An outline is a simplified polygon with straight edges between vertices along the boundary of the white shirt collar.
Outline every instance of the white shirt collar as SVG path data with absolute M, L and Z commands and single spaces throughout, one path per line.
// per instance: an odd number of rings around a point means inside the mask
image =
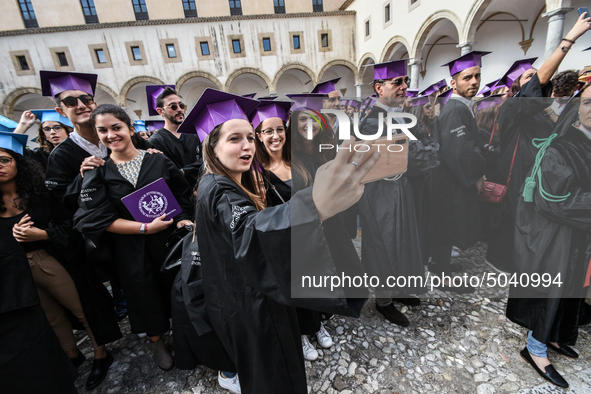
M 77 145 L 84 150 L 90 154 L 98 157 L 103 158 L 107 157 L 107 148 L 100 141 L 98 146 L 92 143 L 85 139 L 81 136 L 75 131 L 70 133 L 69 138 Z

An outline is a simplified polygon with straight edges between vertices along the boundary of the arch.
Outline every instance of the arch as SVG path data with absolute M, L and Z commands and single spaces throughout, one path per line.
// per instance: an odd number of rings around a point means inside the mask
M 391 55 L 392 51 L 396 45 L 396 44 L 400 43 L 401 44 L 405 47 L 407 52 L 410 53 L 409 48 L 410 46 L 408 42 L 404 37 L 398 35 L 393 37 L 392 37 L 385 46 L 381 56 L 380 58 L 380 62 L 382 62 L 386 61 L 389 57 Z
M 146 82 L 150 84 L 161 85 L 166 84 L 161 80 L 157 78 L 149 76 L 139 76 L 131 79 L 126 82 L 121 89 L 118 99 L 118 105 L 125 107 L 126 103 L 125 101 L 130 90 L 133 86 L 137 84 L 142 82 Z
M 518 17 L 511 13 L 507 12 L 495 12 L 483 20 L 481 22 L 476 29 L 476 32 L 481 28 L 483 24 L 493 17 L 499 15 L 507 15 L 512 18 L 516 20 L 518 22 L 521 29 L 522 37 L 522 41 L 525 40 L 525 31 L 523 25 L 520 21 Z
M 372 53 L 368 52 L 367 52 L 360 58 L 359 63 L 358 70 L 358 74 L 360 77 L 363 73 L 363 67 L 370 59 L 374 64 L 377 63 L 376 58 Z
M 420 58 L 424 45 L 429 33 L 438 22 L 442 20 L 447 20 L 455 26 L 459 38 L 462 28 L 462 23 L 459 17 L 455 13 L 448 11 L 439 11 L 428 17 L 419 30 L 413 43 L 413 46 L 411 52 L 411 57 L 416 59 Z
M 467 16 L 463 31 L 460 37 L 460 42 L 467 42 L 474 41 L 477 29 L 481 26 L 479 23 L 487 9 L 490 4 L 493 0 L 478 0 L 474 2 Z
M 322 81 L 323 74 L 331 67 L 340 65 L 350 69 L 353 74 L 356 85 L 358 82 L 358 78 L 357 67 L 351 62 L 346 60 L 340 59 L 336 59 L 338 60 L 334 60 L 330 61 L 324 65 L 318 74 L 318 81 Z
M 311 69 L 304 65 L 300 63 L 289 63 L 280 68 L 276 73 L 272 83 L 276 93 L 277 84 L 281 75 L 290 70 L 296 69 L 303 72 L 310 77 L 311 85 L 313 87 L 316 83 L 316 78 L 315 74 Z
M 218 88 L 218 90 L 223 91 L 225 86 L 213 75 L 207 72 L 201 71 L 192 71 L 185 74 L 180 77 L 175 84 L 177 92 L 179 92 L 184 84 L 189 80 L 193 78 L 203 78 L 208 79 L 214 83 Z
M 97 82 L 97 88 L 99 88 L 107 94 L 116 102 L 118 102 L 118 94 L 112 89 L 108 86 L 99 82 L 98 84 Z
M 7 95 L 3 101 L 2 106 L 2 115 L 12 120 L 14 113 L 14 107 L 19 98 L 27 94 L 35 94 L 42 95 L 42 89 L 35 87 L 22 87 L 14 90 Z M 49 97 L 48 100 L 52 100 Z
M 235 78 L 241 75 L 246 74 L 253 74 L 261 78 L 267 85 L 269 92 L 275 91 L 275 87 L 272 83 L 269 77 L 263 72 L 257 69 L 249 67 L 243 67 L 245 68 L 240 68 L 232 72 L 228 77 L 225 84 L 225 91 L 229 91 L 231 84 Z

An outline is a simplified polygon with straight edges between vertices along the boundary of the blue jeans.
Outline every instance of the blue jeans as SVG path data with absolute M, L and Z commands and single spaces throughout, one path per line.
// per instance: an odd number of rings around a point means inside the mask
M 535 339 L 532 335 L 532 331 L 530 330 L 528 334 L 528 338 L 527 347 L 529 353 L 535 356 L 543 358 L 547 358 L 547 345 Z

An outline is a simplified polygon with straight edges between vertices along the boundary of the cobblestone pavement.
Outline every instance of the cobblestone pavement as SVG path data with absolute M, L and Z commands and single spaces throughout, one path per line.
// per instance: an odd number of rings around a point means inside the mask
M 435 291 L 421 296 L 422 306 L 410 308 L 399 306 L 412 323 L 403 329 L 386 321 L 376 312 L 374 300 L 368 301 L 359 319 L 334 317 L 325 324 L 335 343 L 330 349 L 318 350 L 320 355 L 318 361 L 306 362 L 309 392 L 334 394 L 389 393 L 476 393 L 481 394 L 504 393 L 534 394 L 551 393 L 591 393 L 591 327 L 582 327 L 579 331 L 579 339 L 575 348 L 581 355 L 579 359 L 574 360 L 549 352 L 552 363 L 571 385 L 570 390 L 562 390 L 544 382 L 520 356 L 519 351 L 525 346 L 526 330 L 508 321 L 504 314 L 508 290 L 500 288 L 481 288 L 468 299 L 461 299 L 450 293 Z M 127 319 L 122 322 L 124 338 L 108 346 L 116 360 L 104 382 L 93 392 L 98 393 L 166 393 L 177 394 L 228 393 L 217 385 L 217 373 L 207 368 L 198 368 L 192 371 L 173 370 L 168 372 L 161 371 L 152 361 L 147 339 L 140 339 L 129 331 Z M 462 263 L 467 273 L 494 272 L 484 263 L 485 245 L 479 244 L 463 252 L 455 261 Z M 79 369 L 78 389 L 83 393 L 91 362 L 86 361 Z M 79 346 L 86 355 L 93 354 L 87 338 Z

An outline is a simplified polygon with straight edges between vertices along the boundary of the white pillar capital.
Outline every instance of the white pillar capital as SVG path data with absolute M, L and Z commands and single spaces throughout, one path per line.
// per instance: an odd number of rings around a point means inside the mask
M 472 51 L 472 46 L 478 42 L 476 41 L 466 41 L 468 42 L 461 43 L 457 45 L 456 46 L 456 47 L 461 49 L 461 55 L 464 55 Z
M 562 7 L 564 8 L 559 8 L 542 14 L 541 16 L 551 18 L 556 16 L 559 18 L 564 18 L 564 15 L 569 12 L 573 10 L 575 8 L 569 7 Z
M 565 14 L 574 9 L 570 7 L 566 7 L 553 10 L 542 15 L 544 17 L 548 17 L 548 23 L 547 38 L 545 48 L 545 59 L 549 58 L 554 51 L 558 48 L 563 37 Z

